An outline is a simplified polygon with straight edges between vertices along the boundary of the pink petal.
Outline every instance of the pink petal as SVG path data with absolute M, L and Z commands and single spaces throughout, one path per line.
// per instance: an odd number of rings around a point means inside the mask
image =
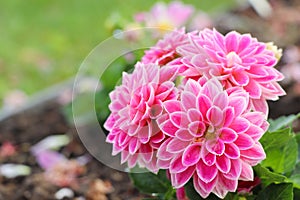
M 223 114 L 222 110 L 219 107 L 213 106 L 208 110 L 206 117 L 207 115 L 207 119 L 214 125 L 212 126 L 216 126 L 216 127 L 220 125 L 223 121 Z
M 219 181 L 221 182 L 220 185 L 224 185 L 223 186 L 227 191 L 231 192 L 235 192 L 237 188 L 238 182 L 238 180 L 236 179 L 232 180 L 228 179 L 223 176 L 221 176 L 223 178 L 220 178 L 220 175 L 219 177 Z
M 204 132 L 205 134 L 206 128 L 206 127 L 204 123 L 202 122 L 195 121 L 195 122 L 190 123 L 188 127 L 188 130 L 191 136 L 192 135 L 194 137 L 199 137 L 203 136 Z
M 220 93 L 215 97 L 213 101 L 213 105 L 217 106 L 218 107 L 223 110 L 224 109 L 226 108 L 229 102 L 228 99 L 228 94 L 227 96 L 226 92 L 222 92 Z
M 256 111 L 262 112 L 266 117 L 267 118 L 269 112 L 269 108 L 266 100 L 264 99 L 252 99 L 251 101 L 253 109 Z
M 243 97 L 232 97 L 230 98 L 229 99 L 229 106 L 232 106 L 234 108 L 234 112 L 236 117 L 241 115 L 245 110 L 247 106 L 247 102 L 245 98 Z
M 199 93 L 200 89 L 201 88 L 199 83 L 197 81 L 190 79 L 189 79 L 186 84 L 184 90 L 190 92 L 192 94 L 198 95 L 197 94 Z
M 263 129 L 262 129 L 259 127 L 254 125 L 250 125 L 249 129 L 246 132 L 246 134 L 250 136 L 254 141 L 258 141 L 262 136 L 264 132 Z
M 177 111 L 170 114 L 170 119 L 171 121 L 174 125 L 175 126 L 179 128 L 183 127 L 187 127 L 189 123 L 189 121 L 187 117 L 186 113 L 179 111 Z
M 238 147 L 233 143 L 229 143 L 231 144 L 226 144 L 225 146 L 225 150 L 224 154 L 229 158 L 234 159 L 236 159 L 240 157 L 240 151 Z
M 201 150 L 201 157 L 203 161 L 206 165 L 211 166 L 214 164 L 215 164 L 216 160 L 216 156 L 208 151 L 207 150 L 205 147 L 202 147 Z
M 138 150 L 140 146 L 141 143 L 140 143 L 136 137 L 132 137 L 129 142 L 129 152 L 131 155 L 135 154 Z
M 218 172 L 218 170 L 216 166 L 215 165 L 211 166 L 207 166 L 201 159 L 197 164 L 196 167 L 196 171 L 199 177 L 203 182 L 208 183 L 212 181 L 216 176 Z
M 223 142 L 217 139 L 215 140 L 208 140 L 205 144 L 206 149 L 211 153 L 215 154 L 216 155 L 221 155 L 223 154 L 225 150 L 225 146 Z
M 224 155 L 220 156 L 217 156 L 216 159 L 216 165 L 219 170 L 223 173 L 228 173 L 231 167 L 231 162 L 229 158 L 228 158 Z
M 195 176 L 193 178 L 193 182 L 195 190 L 200 194 L 202 198 L 207 198 L 212 191 L 215 186 L 217 182 L 217 178 L 216 178 L 210 182 L 208 183 L 207 183 L 203 181 L 199 178 Z
M 201 113 L 196 109 L 189 109 L 187 112 L 187 116 L 189 121 L 192 122 L 199 121 L 203 121 L 203 117 Z
M 172 136 L 174 137 L 176 132 L 178 129 L 178 128 L 174 126 L 174 124 L 170 121 L 172 120 L 167 120 L 162 123 L 158 122 L 161 124 L 158 124 L 161 130 L 167 135 L 172 137 Z
M 169 160 L 174 156 L 173 154 L 168 152 L 167 149 L 168 144 L 169 144 L 172 139 L 173 138 L 168 138 L 170 139 L 165 140 L 161 145 L 158 150 L 157 155 L 158 159 L 165 160 Z
M 192 109 L 190 108 L 195 108 L 196 106 L 196 97 L 193 93 L 189 92 L 185 92 L 185 91 L 181 93 L 181 101 L 184 109 L 187 110 Z
M 239 37 L 238 39 L 237 34 L 235 31 L 231 31 L 233 32 L 228 32 L 230 33 L 226 34 L 225 38 L 226 48 L 227 52 L 232 52 L 232 51 L 236 52 L 238 48 L 238 43 Z
M 187 166 L 191 166 L 196 164 L 200 159 L 200 155 L 201 147 L 200 145 L 196 143 L 196 144 L 191 145 L 187 147 L 183 153 L 182 157 L 182 161 L 183 165 Z
M 249 92 L 250 97 L 255 99 L 259 99 L 261 97 L 262 93 L 262 92 L 261 88 L 257 82 L 250 79 L 249 83 L 245 86 L 244 85 L 244 89 L 248 92 Z
M 124 164 L 128 159 L 130 155 L 128 151 L 126 150 L 125 150 L 121 152 L 121 164 Z
M 240 150 L 245 150 L 251 148 L 255 143 L 251 137 L 249 135 L 245 134 L 239 134 L 237 139 L 234 143 L 238 146 Z
M 235 160 L 231 160 L 231 167 L 229 172 L 222 175 L 225 177 L 225 178 L 233 180 L 238 180 L 240 176 L 242 169 L 242 161 L 241 161 L 238 159 L 233 159 Z
M 180 173 L 174 173 L 176 174 L 171 173 L 171 180 L 172 184 L 175 188 L 179 188 L 184 186 L 189 180 L 191 178 L 195 171 L 195 167 L 191 166 L 193 167 L 189 167 L 184 171 Z
M 248 164 L 242 161 L 242 169 L 241 174 L 239 179 L 245 181 L 253 181 L 254 177 L 253 169 L 252 169 L 251 165 Z
M 176 112 L 174 111 L 179 111 L 183 110 L 181 108 L 181 103 L 179 101 L 175 100 L 169 100 L 167 102 L 166 100 L 163 104 L 165 109 L 168 113 Z
M 235 71 L 230 75 L 232 75 L 230 79 L 235 85 L 240 86 L 244 86 L 248 84 L 250 79 L 248 74 L 246 72 L 242 71 Z
M 249 128 L 250 126 L 250 122 L 244 118 L 240 117 L 237 117 L 231 124 L 229 127 L 235 131 L 237 133 L 242 133 L 246 132 Z
M 220 134 L 219 138 L 225 143 L 229 143 L 234 142 L 237 138 L 237 133 L 231 129 L 226 127 L 220 129 Z
M 142 145 L 141 144 L 139 153 L 141 157 L 142 157 L 145 162 L 149 162 L 151 161 L 153 157 L 154 151 L 150 146 L 151 145 L 145 144 L 147 145 Z
M 154 106 L 153 104 L 149 110 L 149 116 L 151 119 L 155 119 L 162 114 L 163 110 L 162 106 L 158 104 L 155 104 Z
M 264 160 L 266 157 L 266 155 L 263 148 L 260 144 L 261 143 L 256 143 L 252 148 L 245 150 L 241 150 L 240 152 L 242 157 L 249 159 L 258 160 Z
M 133 154 L 135 155 L 130 155 L 128 159 L 128 162 L 127 163 L 129 168 L 133 168 L 136 164 L 138 159 L 138 154 Z
M 233 107 L 227 107 L 227 109 L 226 107 L 224 111 L 223 109 L 224 122 L 223 126 L 226 127 L 230 125 L 235 117 L 234 112 L 234 111 Z
M 190 132 L 186 129 L 178 129 L 180 130 L 176 131 L 175 136 L 181 140 L 184 141 L 189 141 L 193 140 L 194 136 L 190 134 Z
M 185 148 L 191 143 L 188 141 L 183 141 L 179 139 L 175 138 L 173 138 L 169 143 L 167 146 L 167 151 L 171 153 L 179 153 L 185 150 Z
M 180 173 L 184 171 L 188 168 L 188 166 L 184 166 L 182 162 L 182 158 L 183 157 L 179 156 L 178 157 L 172 160 L 170 166 L 169 171 L 170 169 L 170 173 Z
M 249 34 L 245 34 L 240 37 L 239 46 L 237 51 L 240 52 L 244 49 L 246 49 L 249 45 L 251 42 L 251 36 Z
M 265 120 L 264 115 L 262 113 L 258 112 L 250 112 L 248 113 L 244 113 L 243 116 L 245 118 L 250 122 L 255 125 L 257 126 L 261 126 Z
M 210 100 L 207 96 L 203 95 L 200 95 L 197 100 L 198 107 L 196 108 L 199 109 L 203 117 L 207 115 L 206 114 L 208 110 L 211 106 L 212 104 Z

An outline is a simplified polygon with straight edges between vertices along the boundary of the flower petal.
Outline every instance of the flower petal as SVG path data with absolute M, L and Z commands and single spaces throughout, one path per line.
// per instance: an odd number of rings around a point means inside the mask
M 219 138 L 225 143 L 230 143 L 234 142 L 237 138 L 238 137 L 236 132 L 230 128 L 225 127 L 223 128 L 222 128 L 218 131 L 220 131 L 220 134 Z
M 239 179 L 242 169 L 242 161 L 241 161 L 238 159 L 232 159 L 231 162 L 231 167 L 229 172 L 227 173 L 225 173 L 222 175 L 228 179 L 235 180 Z
M 225 146 L 223 142 L 221 140 L 215 139 L 217 140 L 209 140 L 205 143 L 205 147 L 206 147 L 208 151 L 216 155 L 221 155 L 223 154 L 225 150 Z
M 181 101 L 182 105 L 185 110 L 189 110 L 189 109 L 197 107 L 196 106 L 196 98 L 195 94 L 194 94 L 190 92 L 183 91 L 181 94 Z
M 170 169 L 170 173 L 180 173 L 184 171 L 188 168 L 188 166 L 184 166 L 182 163 L 182 158 L 183 157 L 179 156 L 178 157 L 174 159 L 171 161 L 169 171 Z
M 245 134 L 239 134 L 237 139 L 234 143 L 240 148 L 238 149 L 245 150 L 250 148 L 255 144 L 255 140 L 254 142 L 253 140 L 249 135 Z
M 216 165 L 219 170 L 223 173 L 228 173 L 231 167 L 231 162 L 229 158 L 228 158 L 224 155 L 220 156 L 217 156 L 216 159 Z
M 191 166 L 194 165 L 200 160 L 201 154 L 200 155 L 201 148 L 200 144 L 196 144 L 198 143 L 191 145 L 187 147 L 183 153 L 182 157 L 182 161 L 183 165 L 187 166 Z
M 208 110 L 206 117 L 207 115 L 207 119 L 212 123 L 212 125 L 217 127 L 217 126 L 221 125 L 221 124 L 223 121 L 223 114 L 222 110 L 219 107 L 213 106 Z
M 234 159 L 236 159 L 240 157 L 240 151 L 238 147 L 233 143 L 229 143 L 231 144 L 226 144 L 225 146 L 225 150 L 224 154 L 229 158 Z
M 175 138 L 172 138 L 172 139 L 167 146 L 167 151 L 171 153 L 179 153 L 185 150 L 185 148 L 191 143 L 188 141 L 183 141 L 179 139 Z
M 201 159 L 197 164 L 196 166 L 196 170 L 197 174 L 199 177 L 203 182 L 208 183 L 212 181 L 217 175 L 218 174 L 218 170 L 216 166 L 215 165 L 209 166 L 205 164 Z
M 184 171 L 180 173 L 171 173 L 171 181 L 174 187 L 177 188 L 183 187 L 190 179 L 194 173 L 195 171 L 195 167 L 193 166 L 191 167 L 189 167 Z

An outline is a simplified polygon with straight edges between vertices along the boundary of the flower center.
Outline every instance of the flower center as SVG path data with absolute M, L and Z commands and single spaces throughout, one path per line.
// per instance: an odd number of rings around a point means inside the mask
M 213 126 L 209 126 L 207 129 L 207 130 L 204 136 L 206 140 L 211 140 L 216 138 L 217 136 L 215 132 L 215 128 Z
M 240 64 L 242 61 L 240 57 L 238 57 L 240 56 L 235 53 L 237 52 L 232 51 L 226 55 L 227 62 L 227 66 L 228 68 L 232 68 L 235 64 Z

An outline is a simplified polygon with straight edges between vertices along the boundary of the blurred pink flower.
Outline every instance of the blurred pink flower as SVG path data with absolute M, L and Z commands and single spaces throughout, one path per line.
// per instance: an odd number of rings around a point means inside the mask
M 161 29 L 162 32 L 169 31 L 182 26 L 187 23 L 187 22 L 193 13 L 194 11 L 194 7 L 190 5 L 186 5 L 178 1 L 173 1 L 168 5 L 163 2 L 159 2 L 154 5 L 149 13 L 141 13 L 137 14 L 135 18 L 139 21 L 137 22 L 142 22 L 148 27 L 155 27 Z
M 51 182 L 51 183 L 60 187 L 71 187 L 76 188 L 78 185 L 78 176 L 82 175 L 85 171 L 85 167 L 79 161 L 75 160 L 71 160 L 67 159 L 64 155 L 52 150 L 42 150 L 35 154 L 36 158 L 37 161 L 41 168 L 45 170 L 44 174 L 47 181 Z
M 3 143 L 0 148 L 0 158 L 3 158 L 11 156 L 15 154 L 16 152 L 16 148 L 11 142 L 7 141 Z
M 17 90 L 13 90 L 6 95 L 3 100 L 3 108 L 6 110 L 14 110 L 23 106 L 25 106 L 24 105 L 28 99 L 28 96 L 23 92 L 25 91 Z
M 283 75 L 277 70 L 274 67 L 278 61 L 274 52 L 268 49 L 266 43 L 258 42 L 256 38 L 252 38 L 249 34 L 240 34 L 234 31 L 229 33 L 224 36 L 214 29 L 206 29 L 199 32 L 199 35 L 191 34 L 190 37 L 190 44 L 179 48 L 179 52 L 183 57 L 182 61 L 185 65 L 186 69 L 182 75 L 190 77 L 199 77 L 204 76 L 209 78 L 216 77 L 221 80 L 226 89 L 235 86 L 239 86 L 249 93 L 250 97 L 250 104 L 254 110 L 261 111 L 267 114 L 268 112 L 268 108 L 266 100 L 277 100 L 279 96 L 286 94 L 277 81 L 283 80 Z
M 234 192 L 237 188 L 238 180 L 253 180 L 253 172 L 252 167 L 262 161 L 266 156 L 259 140 L 264 133 L 268 129 L 268 124 L 263 113 L 254 111 L 250 111 L 248 106 L 249 94 L 237 86 L 224 90 L 220 82 L 216 78 L 206 81 L 201 80 L 201 83 L 191 79 L 185 84 L 178 100 L 169 100 L 164 102 L 164 108 L 166 112 L 157 119 L 158 125 L 164 134 L 169 137 L 160 145 L 157 155 L 159 167 L 170 171 L 172 185 L 176 188 L 181 188 L 193 177 L 194 186 L 197 192 L 205 199 L 211 192 L 223 199 L 228 192 Z
M 149 63 L 156 63 L 160 65 L 165 65 L 180 56 L 179 55 L 177 51 L 178 46 L 187 45 L 189 42 L 187 35 L 185 32 L 184 28 L 182 28 L 178 30 L 175 30 L 165 35 L 163 39 L 159 40 L 156 45 L 145 51 L 145 55 L 142 58 L 142 63 L 148 64 Z
M 114 91 L 110 93 L 111 102 L 109 106 L 111 113 L 104 125 L 104 126 L 109 132 L 107 139 L 108 142 L 113 144 L 113 156 L 121 152 L 121 162 L 123 163 L 127 161 L 130 168 L 134 167 L 138 163 L 141 167 L 145 167 L 154 172 L 158 171 L 156 164 L 156 150 L 165 138 L 165 136 L 158 128 L 155 120 L 163 113 L 163 102 L 167 100 L 177 99 L 177 91 L 173 82 L 173 74 L 168 72 L 167 68 L 161 68 L 155 64 L 147 64 L 137 63 L 132 74 L 123 73 L 122 85 L 116 87 Z
M 238 184 L 237 192 L 240 194 L 249 194 L 251 193 L 253 188 L 257 186 L 261 183 L 261 179 L 259 177 L 255 177 L 253 181 L 239 181 Z
M 213 27 L 213 23 L 212 20 L 208 14 L 202 11 L 198 11 L 197 13 L 192 19 L 188 26 L 188 30 L 192 30 L 190 31 L 197 30 L 201 30 L 205 28 L 211 28 Z

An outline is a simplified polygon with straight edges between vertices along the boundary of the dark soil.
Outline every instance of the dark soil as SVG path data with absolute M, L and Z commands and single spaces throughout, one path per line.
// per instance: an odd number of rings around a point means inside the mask
M 30 147 L 46 136 L 66 133 L 72 136 L 73 139 L 70 144 L 60 151 L 69 158 L 76 157 L 87 153 L 85 149 L 79 140 L 76 132 L 74 128 L 68 124 L 60 109 L 59 105 L 53 102 L 46 102 L 39 106 L 11 117 L 5 120 L 0 122 L 0 144 L 6 141 L 10 141 L 17 146 L 17 153 L 7 158 L 0 158 L 0 164 L 5 163 L 9 163 L 24 164 L 30 166 L 32 169 L 31 175 L 27 176 L 10 179 L 0 176 L 0 200 L 17 200 L 21 199 L 36 200 L 42 200 L 55 199 L 54 195 L 60 188 L 48 182 L 44 179 L 43 171 L 38 165 L 34 157 L 30 152 Z M 142 199 L 137 190 L 135 190 L 127 174 L 110 168 L 93 159 L 86 165 L 86 173 L 81 177 L 79 177 L 79 187 L 73 190 L 75 194 L 74 200 L 77 197 L 87 197 L 89 189 L 94 180 L 100 179 L 113 186 L 113 192 L 106 194 L 107 199 L 118 200 L 129 200 Z M 93 200 L 103 200 L 106 198 L 95 196 Z

